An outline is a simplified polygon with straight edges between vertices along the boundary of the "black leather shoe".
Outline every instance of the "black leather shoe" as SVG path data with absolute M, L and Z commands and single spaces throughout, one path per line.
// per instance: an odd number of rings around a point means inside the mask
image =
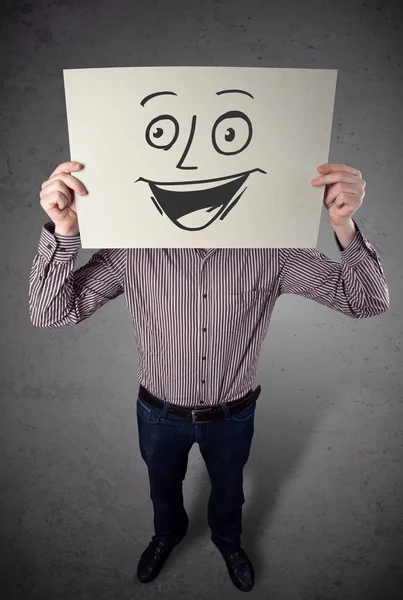
M 162 541 L 156 541 L 154 536 L 149 544 L 149 545 L 140 557 L 137 570 L 137 578 L 142 583 L 146 583 L 151 581 L 157 577 L 173 549 L 177 544 L 171 545 L 173 544 L 168 545 Z
M 225 552 L 217 546 L 223 556 L 227 566 L 230 577 L 235 586 L 242 591 L 246 592 L 252 590 L 254 586 L 254 570 L 251 562 L 243 549 L 241 547 L 237 552 L 229 553 Z

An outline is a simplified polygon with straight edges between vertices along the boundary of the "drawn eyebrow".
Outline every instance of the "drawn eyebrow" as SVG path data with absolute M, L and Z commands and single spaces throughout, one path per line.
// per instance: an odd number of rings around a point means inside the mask
M 225 90 L 217 92 L 216 91 L 216 95 L 220 95 L 228 93 L 240 93 L 248 96 L 254 99 L 254 98 L 250 93 L 243 90 L 235 89 L 227 89 L 229 90 Z
M 159 92 L 156 92 L 149 95 L 144 98 L 141 102 L 141 106 L 144 106 L 147 101 L 157 96 L 164 95 L 173 95 L 177 96 L 177 94 L 171 91 L 163 91 Z

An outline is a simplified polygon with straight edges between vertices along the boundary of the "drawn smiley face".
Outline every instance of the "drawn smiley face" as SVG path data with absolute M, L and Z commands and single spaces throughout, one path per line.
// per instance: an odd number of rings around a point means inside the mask
M 192 181 L 156 181 L 140 177 L 137 181 L 146 182 L 150 188 L 152 201 L 160 214 L 165 214 L 177 227 L 190 231 L 204 230 L 217 219 L 223 220 L 237 203 L 247 188 L 244 184 L 253 172 L 267 173 L 258 167 L 251 170 L 240 172 L 227 176 L 205 179 L 196 178 Z M 245 113 L 238 110 L 232 110 L 224 113 L 216 119 L 210 132 L 212 147 L 218 154 L 228 156 L 236 155 L 244 151 L 249 145 L 253 136 L 253 129 L 251 120 Z M 157 151 L 169 151 L 178 141 L 180 129 L 177 119 L 169 114 L 161 114 L 150 121 L 145 130 L 146 143 Z M 191 147 L 196 131 L 197 116 L 193 115 L 186 145 L 176 166 L 179 173 L 184 170 L 197 170 L 198 166 L 185 165 L 185 161 Z M 151 93 L 141 101 L 141 107 L 153 98 L 163 95 L 178 95 L 169 91 Z M 250 93 L 242 90 L 224 90 L 216 93 L 218 95 L 230 93 L 244 94 L 254 99 Z

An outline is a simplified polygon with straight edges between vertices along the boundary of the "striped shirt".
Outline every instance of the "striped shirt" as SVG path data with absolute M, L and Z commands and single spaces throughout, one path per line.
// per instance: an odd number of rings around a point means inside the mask
M 298 294 L 356 319 L 378 315 L 389 309 L 389 293 L 382 266 L 375 249 L 364 237 L 357 226 L 354 238 L 344 250 L 335 235 L 341 258 L 339 263 L 312 248 L 228 249 L 222 248 L 205 251 L 200 249 L 103 249 L 95 252 L 87 264 L 73 270 L 80 246 L 80 234 L 74 237 L 54 235 L 54 223 L 48 222 L 42 226 L 38 250 L 32 265 L 29 284 L 29 310 L 32 324 L 37 327 L 51 328 L 75 324 L 87 319 L 106 302 L 124 294 L 133 325 L 138 357 L 137 375 L 140 383 L 157 397 L 181 406 L 204 406 L 230 402 L 246 394 L 254 385 L 261 345 L 266 335 L 276 300 L 282 294 Z

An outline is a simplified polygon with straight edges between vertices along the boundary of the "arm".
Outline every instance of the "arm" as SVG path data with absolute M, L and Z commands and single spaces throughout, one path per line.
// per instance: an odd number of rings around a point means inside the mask
M 49 221 L 42 228 L 37 254 L 34 258 L 29 279 L 29 310 L 31 322 L 34 326 L 48 328 L 76 324 L 91 316 L 99 307 L 123 293 L 123 279 L 126 251 L 121 249 L 101 250 L 95 253 L 85 265 L 74 271 L 74 266 L 80 246 L 80 235 L 70 236 L 54 235 L 55 224 Z
M 287 293 L 296 294 L 315 301 L 332 309 L 357 319 L 378 315 L 389 309 L 389 293 L 382 266 L 376 251 L 373 247 L 364 237 L 354 221 L 356 232 L 348 245 L 343 249 L 336 235 L 335 239 L 341 254 L 341 263 L 332 260 L 315 249 L 306 248 L 300 249 L 280 249 L 280 282 L 279 295 Z

